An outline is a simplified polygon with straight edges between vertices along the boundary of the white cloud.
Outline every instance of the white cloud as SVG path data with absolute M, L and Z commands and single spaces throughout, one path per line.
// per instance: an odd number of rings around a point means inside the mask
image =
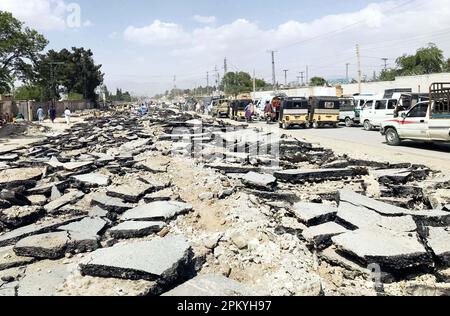
M 29 26 L 42 30 L 63 30 L 66 26 L 65 16 L 67 8 L 67 4 L 62 0 L 0 0 L 0 10 L 11 12 L 20 20 L 25 22 Z
M 150 25 L 145 27 L 139 28 L 133 26 L 129 26 L 124 32 L 124 38 L 129 41 L 137 43 L 143 45 L 153 45 L 158 46 L 175 45 L 181 41 L 185 40 L 188 35 L 183 31 L 182 27 L 174 23 L 167 23 L 156 20 Z
M 94 26 L 94 23 L 92 21 L 88 20 L 87 20 L 83 23 L 83 27 L 90 27 Z
M 113 32 L 111 33 L 107 36 L 111 39 L 116 39 L 119 35 L 119 33 L 117 32 Z
M 196 22 L 204 24 L 212 24 L 216 22 L 217 20 L 218 19 L 214 16 L 206 16 L 196 15 L 193 17 Z

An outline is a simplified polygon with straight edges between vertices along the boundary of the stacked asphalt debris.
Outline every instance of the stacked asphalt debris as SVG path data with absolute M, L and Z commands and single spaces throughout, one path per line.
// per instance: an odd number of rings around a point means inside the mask
M 152 109 L 146 117 L 140 117 L 128 112 L 117 112 L 76 124 L 68 132 L 48 137 L 45 141 L 0 156 L 0 296 L 53 295 L 339 295 L 363 294 L 367 295 L 448 294 L 450 278 L 450 179 L 440 177 L 425 166 L 354 160 L 346 156 L 338 157 L 330 150 L 300 140 L 255 129 L 168 110 Z M 366 283 L 378 278 L 372 271 L 379 271 L 379 280 L 385 288 Z

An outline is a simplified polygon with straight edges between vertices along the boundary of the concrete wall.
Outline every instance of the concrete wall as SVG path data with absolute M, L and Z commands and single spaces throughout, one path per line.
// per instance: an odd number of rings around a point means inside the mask
M 435 82 L 450 82 L 450 73 L 440 73 L 438 74 L 434 74 L 415 76 L 411 76 L 397 77 L 395 81 L 374 82 L 366 83 L 362 83 L 361 88 L 361 93 L 367 93 L 378 94 L 383 93 L 386 89 L 403 88 L 410 88 L 417 93 L 427 93 L 431 84 Z M 285 93 L 289 96 L 303 97 L 316 96 L 337 96 L 337 89 L 334 87 L 330 88 L 314 87 L 316 88 L 306 87 L 306 88 L 283 90 L 279 90 L 280 93 Z M 341 85 L 344 95 L 352 95 L 360 92 L 357 84 L 349 84 L 345 85 Z M 253 98 L 263 98 L 274 93 L 272 91 L 266 91 L 262 92 L 251 93 Z
M 59 101 L 55 102 L 55 106 L 57 114 L 57 117 L 62 117 L 66 108 L 70 109 L 72 113 L 74 112 L 93 108 L 93 104 L 85 101 Z M 32 114 L 33 120 L 37 120 L 37 110 L 41 106 L 46 114 L 50 108 L 52 104 L 51 102 L 29 102 L 29 109 Z

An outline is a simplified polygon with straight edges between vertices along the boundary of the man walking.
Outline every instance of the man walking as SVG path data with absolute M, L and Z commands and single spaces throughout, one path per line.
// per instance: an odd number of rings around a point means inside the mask
M 49 116 L 52 123 L 54 123 L 54 122 L 56 118 L 56 110 L 54 106 L 52 106 L 49 111 Z
M 37 111 L 37 115 L 38 117 L 39 123 L 42 123 L 44 121 L 45 117 L 44 110 L 43 111 L 42 107 L 39 107 Z
M 66 121 L 67 124 L 70 125 L 71 112 L 68 107 L 65 111 L 64 114 Z

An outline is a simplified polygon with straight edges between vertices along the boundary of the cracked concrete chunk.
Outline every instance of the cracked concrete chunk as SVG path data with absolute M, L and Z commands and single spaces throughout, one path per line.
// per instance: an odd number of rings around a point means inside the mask
M 192 279 L 170 291 L 161 296 L 190 297 L 213 296 L 221 297 L 244 296 L 258 296 L 257 292 L 241 283 L 238 282 L 220 275 L 210 274 L 200 275 Z
M 412 232 L 417 229 L 417 225 L 411 216 L 403 216 L 391 217 L 383 216 L 376 212 L 361 206 L 356 206 L 346 202 L 341 202 L 338 208 L 337 221 L 347 227 L 353 230 L 363 228 L 367 228 L 379 226 L 388 229 L 401 232 Z
M 0 211 L 0 222 L 4 223 L 6 226 L 15 228 L 27 225 L 37 221 L 44 213 L 42 208 L 38 206 L 24 206 L 20 207 L 14 206 L 8 209 Z
M 333 243 L 337 246 L 338 250 L 342 251 L 350 255 L 354 256 L 365 264 L 369 264 L 373 263 L 378 264 L 383 268 L 387 268 L 397 270 L 415 267 L 426 266 L 431 263 L 431 258 L 423 246 L 419 241 L 416 233 L 402 233 L 380 228 L 364 228 L 336 236 L 332 238 Z
M 21 266 L 26 265 L 34 261 L 36 259 L 29 257 L 25 257 L 17 256 L 13 249 L 15 247 L 11 246 L 7 246 L 7 247 L 0 248 L 0 271 L 12 268 Z
M 80 175 L 72 177 L 76 180 L 79 181 L 88 186 L 108 186 L 111 182 L 109 176 L 107 176 L 97 173 L 91 173 L 89 174 Z
M 448 204 L 444 206 L 443 209 L 445 211 L 449 211 L 450 213 L 450 204 Z
M 126 184 L 109 188 L 108 187 L 107 195 L 113 197 L 122 199 L 127 202 L 137 203 L 142 197 L 153 189 L 153 186 L 138 180 L 133 180 Z
M 322 249 L 328 247 L 331 243 L 331 238 L 338 235 L 348 232 L 348 230 L 341 226 L 333 222 L 329 222 L 317 226 L 313 226 L 308 228 L 302 232 L 302 236 L 313 246 L 318 249 Z
M 321 224 L 330 221 L 334 220 L 337 213 L 337 208 L 329 205 L 312 203 L 306 203 L 300 202 L 293 205 L 292 211 L 299 221 L 308 226 L 312 226 Z
M 242 181 L 245 185 L 253 188 L 272 191 L 275 188 L 277 180 L 274 176 L 265 174 L 261 174 L 253 172 L 248 173 L 242 177 Z
M 75 203 L 84 196 L 84 193 L 83 193 L 79 191 L 72 191 L 51 202 L 44 206 L 44 209 L 49 213 L 55 212 L 56 211 L 62 207 L 68 204 L 73 204 Z
M 450 232 L 449 228 L 439 227 L 428 227 L 428 231 L 427 244 L 431 249 L 441 265 L 450 266 Z
M 64 264 L 65 259 L 63 260 L 54 261 L 46 260 L 28 266 L 26 270 L 25 275 L 19 282 L 17 294 L 20 296 L 56 296 L 60 295 L 59 292 L 68 276 L 76 269 L 76 264 Z
M 139 206 L 124 213 L 121 218 L 122 221 L 137 220 L 143 221 L 162 220 L 168 220 L 172 218 L 181 214 L 187 213 L 193 209 L 192 205 L 186 203 L 174 201 L 159 201 Z
M 33 205 L 40 206 L 44 206 L 47 202 L 47 197 L 44 195 L 30 195 L 32 196 L 28 196 L 28 198 L 32 204 Z
M 104 209 L 108 211 L 118 213 L 122 213 L 127 210 L 132 209 L 134 205 L 126 203 L 122 200 L 118 198 L 110 197 L 103 193 L 98 193 L 93 196 L 91 201 L 91 205 L 95 206 L 99 206 Z
M 184 237 L 180 236 L 171 236 L 166 238 L 127 244 L 119 244 L 114 247 L 96 250 L 80 263 L 81 272 L 85 275 L 103 277 L 110 277 L 135 280 L 141 279 L 145 280 L 162 282 L 165 281 L 172 282 L 183 276 L 179 275 L 186 272 L 181 267 L 190 263 L 192 253 L 192 249 Z
M 24 238 L 28 236 L 35 235 L 48 232 L 53 230 L 60 226 L 82 219 L 85 216 L 72 217 L 58 219 L 54 219 L 41 223 L 37 224 L 33 224 L 16 229 L 6 233 L 0 236 L 0 247 L 4 246 L 11 245 Z
M 140 222 L 130 221 L 120 223 L 120 224 L 114 227 L 109 230 L 111 237 L 119 239 L 132 238 L 139 238 L 147 236 L 154 233 L 157 233 L 163 229 L 167 224 L 163 222 L 152 222 L 144 221 Z
M 144 200 L 147 204 L 148 203 L 159 201 L 165 201 L 176 200 L 176 196 L 177 197 L 172 188 L 168 188 L 159 191 L 148 194 L 144 196 Z
M 38 235 L 27 237 L 23 239 L 16 243 L 14 247 L 14 251 L 17 255 L 27 257 L 31 257 L 43 259 L 56 259 L 64 257 L 67 246 L 70 240 L 67 232 L 57 232 L 55 233 L 50 233 Z
M 1 190 L 0 193 L 0 199 L 3 200 L 7 201 L 13 205 L 22 206 L 27 206 L 31 205 L 31 203 L 28 198 L 24 196 L 24 195 L 14 191 L 6 190 Z

